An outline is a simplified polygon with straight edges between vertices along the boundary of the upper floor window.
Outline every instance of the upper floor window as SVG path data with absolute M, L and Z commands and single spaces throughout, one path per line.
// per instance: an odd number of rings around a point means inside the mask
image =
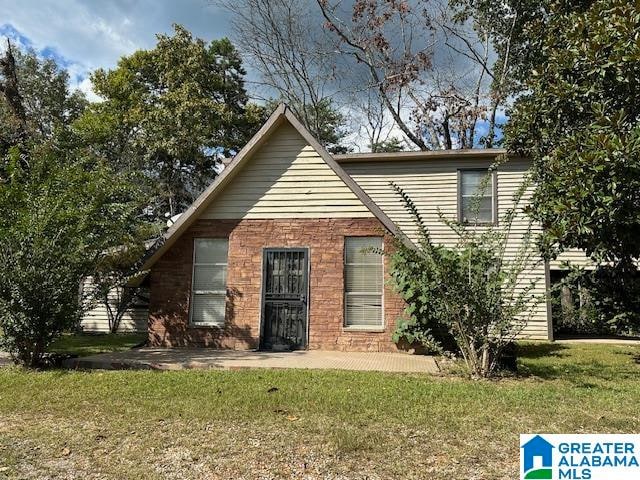
M 497 222 L 496 205 L 496 181 L 497 179 L 495 171 L 492 172 L 487 169 L 466 169 L 458 171 L 458 218 L 460 222 L 471 224 L 490 224 Z

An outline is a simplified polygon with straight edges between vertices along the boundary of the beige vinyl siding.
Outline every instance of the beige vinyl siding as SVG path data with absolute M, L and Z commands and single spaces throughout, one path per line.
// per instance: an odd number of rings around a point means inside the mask
M 457 219 L 458 183 L 458 170 L 466 168 L 488 168 L 491 162 L 476 159 L 470 160 L 450 158 L 444 160 L 341 163 L 342 167 L 349 173 L 380 208 L 412 239 L 416 239 L 417 230 L 411 217 L 405 210 L 402 202 L 391 188 L 388 182 L 392 181 L 401 186 L 418 207 L 435 241 L 444 245 L 455 246 L 458 240 L 454 232 L 439 220 L 438 209 L 447 217 L 453 220 Z M 499 219 L 513 203 L 513 196 L 520 185 L 529 166 L 529 162 L 512 160 L 500 168 L 497 174 L 497 195 L 498 215 Z M 546 301 L 538 304 L 534 315 L 524 332 L 529 338 L 549 339 Z M 529 280 L 537 280 L 535 294 L 542 300 L 545 296 L 545 267 L 541 261 L 537 266 L 521 275 L 521 281 L 528 284 Z M 507 249 L 507 253 L 513 257 L 521 245 L 522 234 L 526 231 L 528 223 L 524 216 L 514 222 Z
M 80 324 L 82 331 L 89 333 L 109 333 L 109 326 L 107 310 L 105 305 L 101 302 L 93 302 L 90 306 L 81 319 Z M 148 308 L 144 307 L 132 308 L 125 313 L 120 324 L 119 332 L 126 333 L 143 333 L 147 331 L 148 317 Z M 83 286 L 86 295 L 92 287 L 91 280 L 87 279 Z M 116 298 L 114 293 L 110 298 Z
M 592 260 L 588 258 L 584 252 L 580 250 L 574 249 L 566 251 L 559 255 L 558 258 L 550 262 L 550 267 L 553 269 L 565 269 L 564 262 L 569 262 L 571 265 L 576 266 L 586 267 L 588 269 L 594 268 L 594 264 Z
M 232 182 L 219 193 L 200 218 L 209 219 L 231 219 L 252 218 L 256 219 L 289 218 L 366 217 L 373 217 L 371 213 L 350 189 L 333 171 L 318 154 L 288 122 L 284 122 L 236 175 Z
M 101 304 L 95 307 L 84 314 L 81 320 L 81 328 L 83 332 L 92 333 L 109 333 L 109 328 L 107 312 L 105 306 Z M 146 308 L 135 308 L 125 313 L 119 328 L 119 332 L 126 333 L 143 333 L 147 331 L 148 311 Z

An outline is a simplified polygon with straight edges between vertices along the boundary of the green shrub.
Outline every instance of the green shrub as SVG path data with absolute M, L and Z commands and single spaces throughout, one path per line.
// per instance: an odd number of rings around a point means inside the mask
M 0 256 L 0 348 L 8 351 L 16 362 L 32 367 L 39 365 L 50 343 L 77 322 L 82 312 L 83 302 L 80 292 L 81 280 L 91 273 L 107 250 L 126 241 L 139 223 L 138 214 L 137 188 L 109 169 L 89 159 L 74 160 L 62 157 L 52 150 L 44 150 L 30 157 L 28 168 L 21 166 L 16 150 L 6 158 L 1 170 L 7 173 L 0 186 Z
M 507 243 L 515 240 L 510 228 L 516 219 L 520 201 L 528 186 L 526 181 L 515 195 L 513 207 L 507 210 L 500 220 L 499 226 L 485 226 L 461 224 L 447 219 L 440 213 L 440 219 L 457 234 L 458 243 L 454 248 L 435 244 L 419 212 L 409 196 L 398 186 L 391 184 L 403 201 L 405 208 L 411 215 L 418 229 L 418 242 L 415 249 L 399 240 L 391 257 L 391 275 L 395 288 L 407 303 L 405 316 L 399 319 L 394 341 L 406 340 L 411 343 L 419 343 L 429 350 L 437 352 L 461 354 L 471 375 L 479 377 L 490 377 L 498 370 L 505 351 L 526 325 L 538 303 L 545 299 L 533 294 L 536 283 L 523 281 L 520 275 L 540 262 L 533 240 L 530 220 L 521 239 L 521 246 L 515 256 L 506 254 Z

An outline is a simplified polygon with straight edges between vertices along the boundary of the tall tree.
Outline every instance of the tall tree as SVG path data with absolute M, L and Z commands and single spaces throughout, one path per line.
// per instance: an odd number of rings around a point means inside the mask
M 24 55 L 9 48 L 2 61 L 3 72 L 0 104 L 5 106 L 3 124 L 18 129 L 4 136 L 6 147 L 0 157 L 0 300 L 0 347 L 8 351 L 16 361 L 32 367 L 39 364 L 49 344 L 78 319 L 84 307 L 77 291 L 84 277 L 90 275 L 108 251 L 119 245 L 131 243 L 138 239 L 137 232 L 146 225 L 140 215 L 144 202 L 138 183 L 129 173 L 116 171 L 91 152 L 75 142 L 71 127 L 74 116 L 68 106 L 70 97 L 66 74 L 50 61 L 44 61 L 28 53 Z M 42 101 L 26 102 L 41 97 Z
M 78 128 L 87 143 L 93 145 L 98 152 L 120 167 L 145 171 L 149 184 L 156 186 L 157 190 L 150 210 L 154 215 L 173 214 L 183 211 L 216 175 L 216 164 L 224 157 L 238 151 L 257 129 L 263 120 L 264 112 L 260 107 L 249 103 L 244 84 L 245 71 L 238 53 L 229 40 L 224 39 L 208 42 L 195 38 L 182 26 L 176 25 L 174 35 L 157 35 L 158 42 L 154 49 L 138 51 L 121 59 L 115 69 L 108 71 L 98 69 L 91 77 L 96 93 L 105 100 L 92 105 L 90 111 L 78 122 Z
M 301 0 L 218 0 L 233 16 L 234 36 L 242 53 L 258 74 L 253 83 L 254 93 L 286 102 L 312 134 L 329 150 L 336 152 L 346 150 L 340 141 L 348 134 L 345 119 L 335 104 L 339 97 L 340 81 L 343 73 L 337 63 L 326 34 L 318 25 L 306 2 Z
M 499 116 L 510 105 L 509 98 L 516 89 L 516 71 L 520 65 L 519 61 L 529 52 L 523 30 L 527 22 L 544 13 L 545 0 L 538 1 L 524 0 L 497 2 L 489 0 L 450 0 L 448 11 L 441 15 L 440 27 L 445 40 L 444 45 L 472 68 L 471 88 L 467 96 L 470 116 L 465 144 L 472 147 L 477 142 L 488 148 L 499 145 L 498 129 L 502 127 Z M 486 133 L 478 139 L 478 125 L 486 125 L 487 129 Z
M 0 153 L 6 154 L 10 145 L 20 145 L 24 143 L 26 137 L 27 129 L 26 115 L 21 94 L 18 87 L 18 77 L 15 56 L 10 41 L 7 39 L 7 50 L 4 56 L 0 60 L 0 67 L 2 75 L 0 79 L 0 91 L 3 101 L 0 105 L 4 125 L 6 126 L 1 135 L 2 149 Z
M 545 11 L 540 2 L 522 0 L 497 4 L 488 0 L 429 0 L 380 2 L 373 0 L 316 0 L 317 9 L 300 0 L 217 0 L 233 12 L 238 47 L 259 73 L 256 85 L 272 96 L 274 91 L 287 102 L 304 107 L 297 113 L 312 131 L 316 130 L 315 106 L 328 97 L 335 105 L 348 105 L 350 128 L 365 137 L 368 145 L 375 145 L 392 130 L 401 132 L 407 145 L 421 150 L 460 148 L 494 147 L 500 145 L 506 109 L 512 100 L 513 73 L 518 66 L 518 58 L 528 55 L 522 29 L 526 21 Z
M 543 247 L 549 257 L 566 248 L 582 248 L 598 262 L 608 262 L 635 271 L 634 261 L 640 257 L 640 105 L 636 100 L 640 89 L 640 12 L 637 3 L 623 0 L 593 0 L 580 2 L 554 2 L 548 8 L 548 14 L 534 19 L 525 26 L 529 39 L 527 46 L 531 51 L 521 71 L 520 81 L 524 92 L 516 102 L 507 131 L 508 146 L 511 150 L 531 157 L 534 161 L 537 185 L 532 204 L 532 213 L 545 229 Z
M 350 18 L 346 21 L 340 3 L 330 3 L 326 0 L 317 0 L 325 21 L 325 27 L 336 35 L 338 41 L 336 45 L 345 56 L 364 66 L 369 76 L 369 85 L 379 93 L 379 98 L 391 115 L 394 121 L 410 141 L 421 149 L 430 149 L 419 129 L 409 123 L 403 113 L 406 104 L 406 100 L 416 96 L 416 90 L 412 88 L 419 80 L 425 71 L 431 69 L 433 52 L 433 31 L 430 15 L 424 8 L 410 8 L 407 2 L 391 2 L 379 3 L 372 0 L 359 0 L 354 3 Z
M 353 129 L 357 134 L 359 143 L 366 145 L 372 152 L 376 152 L 386 145 L 393 147 L 394 142 L 399 151 L 406 148 L 402 139 L 394 137 L 394 123 L 388 114 L 387 110 L 380 100 L 378 92 L 374 91 L 369 91 L 364 93 L 355 91 L 349 103 L 351 112 L 350 119 L 353 125 Z
M 21 51 L 8 41 L 4 56 L 0 60 L 0 123 L 5 127 L 0 130 L 0 155 L 6 154 L 10 145 L 27 149 L 26 141 L 38 142 L 55 140 L 61 142 L 68 140 L 69 125 L 82 113 L 87 103 L 82 93 L 77 90 L 71 91 L 68 84 L 69 77 L 67 71 L 62 69 L 51 59 L 39 58 L 34 51 Z
M 485 147 L 492 147 L 499 143 L 500 114 L 508 102 L 512 59 L 511 43 L 521 24 L 518 7 L 481 0 L 451 0 L 447 3 L 433 0 L 379 2 L 372 0 L 360 0 L 352 2 L 317 0 L 328 30 L 335 34 L 337 51 L 355 68 L 363 66 L 369 77 L 367 88 L 376 92 L 381 104 L 410 143 L 420 150 Z

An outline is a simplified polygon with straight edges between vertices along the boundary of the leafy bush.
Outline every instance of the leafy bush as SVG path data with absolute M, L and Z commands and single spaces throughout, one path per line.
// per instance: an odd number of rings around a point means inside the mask
M 83 300 L 80 293 L 81 280 L 91 272 L 107 250 L 121 243 L 138 224 L 137 188 L 112 171 L 89 159 L 72 160 L 63 157 L 53 150 L 43 149 L 30 157 L 27 166 L 23 166 L 18 152 L 15 148 L 1 166 L 6 175 L 1 176 L 0 188 L 0 258 L 0 348 L 8 351 L 16 362 L 32 367 L 41 362 L 49 344 L 63 332 L 73 326 L 81 315 Z
M 454 248 L 435 244 L 417 208 L 409 196 L 398 185 L 392 184 L 416 224 L 418 231 L 418 242 L 415 249 L 399 241 L 391 257 L 391 275 L 396 289 L 408 304 L 404 318 L 400 319 L 394 337 L 395 342 L 404 339 L 411 343 L 418 342 L 431 351 L 461 354 L 471 375 L 479 377 L 490 377 L 497 371 L 505 351 L 526 325 L 538 303 L 544 299 L 534 295 L 535 281 L 527 282 L 521 279 L 522 273 L 533 268 L 540 262 L 533 240 L 530 220 L 526 220 L 527 226 L 522 237 L 516 239 L 521 245 L 516 254 L 507 254 L 507 244 L 514 241 L 511 228 L 514 222 L 523 220 L 518 213 L 518 205 L 528 186 L 525 181 L 516 194 L 513 207 L 508 209 L 500 220 L 499 226 L 479 226 L 477 221 L 472 224 L 462 224 L 446 219 L 440 212 L 440 219 L 457 234 L 458 243 Z
M 51 251 L 61 253 L 60 239 L 51 239 L 37 238 L 35 233 L 25 235 L 11 235 L 11 239 L 7 242 L 8 235 L 2 235 L 4 249 L 0 253 L 0 328 L 2 332 L 0 336 L 0 348 L 8 351 L 16 362 L 28 366 L 37 366 L 45 354 L 47 346 L 61 334 L 72 327 L 80 319 L 80 298 L 78 288 L 80 278 L 76 263 L 69 260 L 67 255 L 51 255 Z

